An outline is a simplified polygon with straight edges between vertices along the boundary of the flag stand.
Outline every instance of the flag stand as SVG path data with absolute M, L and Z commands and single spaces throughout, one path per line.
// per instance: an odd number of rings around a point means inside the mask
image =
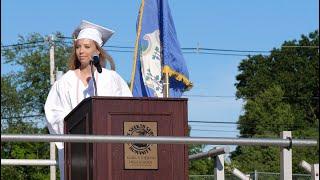
M 163 83 L 164 89 L 164 97 L 168 98 L 169 96 L 169 73 L 167 72 L 165 72 L 165 82 Z

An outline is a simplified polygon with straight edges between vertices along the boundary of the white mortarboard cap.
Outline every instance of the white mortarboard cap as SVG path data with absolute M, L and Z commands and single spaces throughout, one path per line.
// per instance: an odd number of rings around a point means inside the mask
M 93 40 L 95 41 L 102 47 L 112 35 L 113 35 L 114 31 L 96 24 L 90 22 L 85 20 L 82 20 L 81 24 L 79 25 L 73 33 L 73 35 L 76 39 L 76 40 L 80 39 L 84 39 L 84 38 Z

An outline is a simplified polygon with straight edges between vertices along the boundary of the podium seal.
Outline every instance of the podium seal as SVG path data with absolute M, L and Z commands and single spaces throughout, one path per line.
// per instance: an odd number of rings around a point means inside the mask
M 157 144 L 153 144 L 133 143 L 126 143 L 128 144 L 124 144 L 124 153 L 125 165 L 125 169 L 157 169 L 158 167 L 157 148 Z M 157 136 L 157 122 L 124 122 L 124 135 L 129 136 Z

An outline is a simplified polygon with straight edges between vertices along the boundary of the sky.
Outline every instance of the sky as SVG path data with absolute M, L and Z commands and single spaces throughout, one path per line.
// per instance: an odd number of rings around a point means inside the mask
M 307 34 L 319 28 L 319 0 L 269 0 L 265 1 L 247 0 L 226 0 L 222 1 L 210 0 L 193 1 L 189 0 L 168 0 L 181 48 L 204 48 L 234 50 L 267 51 L 280 47 L 283 42 L 287 40 L 299 39 L 302 34 Z M 26 36 L 31 33 L 36 32 L 42 35 L 49 35 L 58 31 L 69 37 L 83 19 L 113 29 L 115 33 L 106 45 L 134 47 L 136 35 L 136 21 L 141 0 L 94 0 L 88 1 L 80 0 L 76 1 L 54 0 L 49 1 L 30 0 L 26 1 L 12 0 L 1 0 L 1 45 L 9 45 L 17 43 L 18 35 Z M 183 97 L 188 98 L 188 121 L 207 121 L 213 123 L 188 123 L 192 126 L 191 136 L 198 137 L 237 137 L 239 133 L 235 124 L 219 123 L 214 122 L 236 122 L 243 111 L 243 101 L 235 98 L 236 89 L 234 85 L 236 81 L 235 75 L 239 74 L 237 67 L 247 53 L 240 53 L 217 51 L 213 51 L 213 54 L 204 54 L 196 51 L 192 53 L 183 53 L 189 70 L 189 79 L 193 82 L 194 86 L 191 90 L 185 93 Z M 133 52 L 121 52 L 109 51 L 116 63 L 117 71 L 126 81 L 130 81 L 133 62 Z M 7 73 L 15 69 L 15 67 L 4 65 L 1 60 L 1 75 Z M 233 53 L 238 55 L 229 55 Z

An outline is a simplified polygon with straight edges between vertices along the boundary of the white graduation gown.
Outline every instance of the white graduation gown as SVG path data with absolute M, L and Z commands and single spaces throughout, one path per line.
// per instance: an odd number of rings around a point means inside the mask
M 47 123 L 48 129 L 51 134 L 63 134 L 64 124 L 64 119 L 66 115 L 70 113 L 72 109 L 76 107 L 82 100 L 86 98 L 94 95 L 94 84 L 92 78 L 89 82 L 87 86 L 84 86 L 83 82 L 79 79 L 74 70 L 70 70 L 65 74 L 57 81 L 52 86 L 47 98 L 45 105 L 45 112 Z M 121 96 L 132 97 L 132 94 L 128 87 L 127 83 L 114 71 L 102 68 L 102 73 L 95 72 L 95 78 L 97 86 L 97 92 L 98 96 Z M 58 149 L 59 157 L 59 161 L 60 175 L 61 179 L 64 179 L 64 153 L 64 147 L 62 142 L 55 142 Z

